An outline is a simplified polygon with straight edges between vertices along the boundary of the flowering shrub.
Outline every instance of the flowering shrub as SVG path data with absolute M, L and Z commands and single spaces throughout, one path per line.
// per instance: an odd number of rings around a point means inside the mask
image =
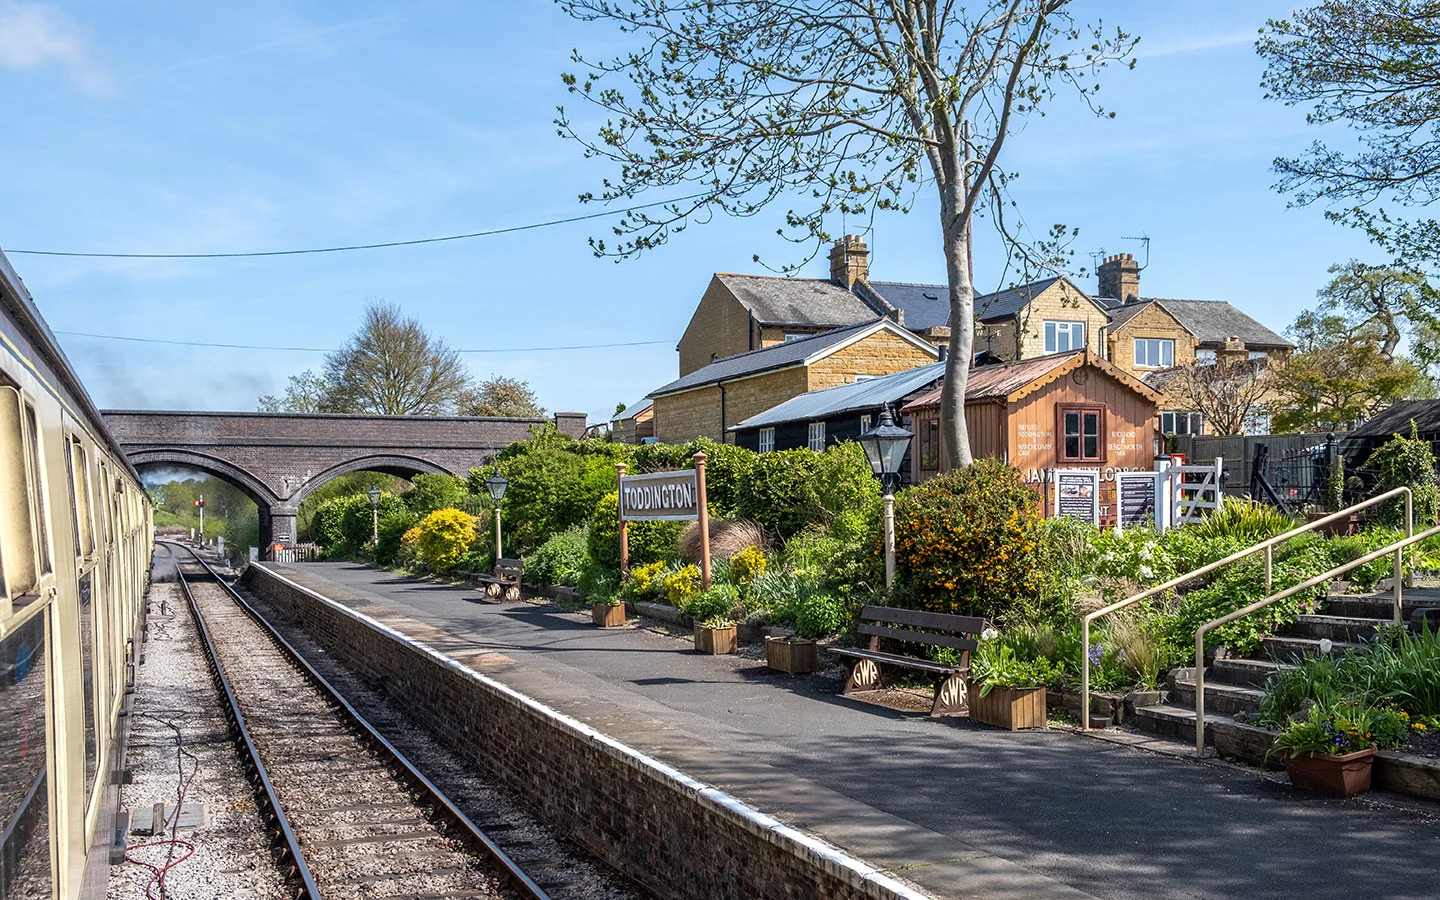
M 1306 718 L 1289 722 L 1275 739 L 1271 752 L 1284 752 L 1295 755 L 1307 753 L 1342 755 L 1366 749 L 1394 747 L 1403 741 L 1409 732 L 1408 719 L 1395 709 L 1372 707 L 1352 702 L 1343 702 L 1328 706 L 1312 706 Z
M 1035 618 L 1035 599 L 1040 583 L 1037 544 L 1042 529 L 1037 491 L 1023 482 L 1019 470 L 998 460 L 982 459 L 966 468 L 942 475 L 902 493 L 896 505 L 896 552 L 898 577 L 914 592 L 923 608 L 936 612 L 964 614 L 1005 620 Z
M 658 561 L 631 568 L 627 578 L 621 586 L 621 592 L 630 597 L 643 599 L 662 598 L 665 589 L 664 574 L 668 564 Z
M 685 603 L 700 591 L 701 573 L 697 566 L 690 564 L 677 569 L 664 577 L 665 598 L 670 604 L 679 608 L 683 608 Z
M 417 550 L 420 560 L 431 569 L 451 569 L 458 563 L 475 538 L 475 517 L 456 509 L 443 509 L 430 513 L 419 525 L 420 535 L 417 542 Z
M 755 578 L 766 571 L 767 561 L 764 553 L 757 547 L 751 546 L 743 549 L 732 557 L 730 561 L 732 577 L 737 586 L 743 589 L 748 588 Z

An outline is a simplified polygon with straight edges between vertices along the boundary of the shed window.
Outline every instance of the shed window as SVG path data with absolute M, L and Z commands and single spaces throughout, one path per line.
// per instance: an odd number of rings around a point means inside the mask
M 1068 461 L 1083 461 L 1096 462 L 1105 460 L 1106 452 L 1104 425 L 1104 406 L 1061 406 L 1057 407 L 1060 420 L 1060 432 L 1062 436 L 1061 459 Z
M 822 452 L 825 450 L 826 434 L 826 427 L 823 421 L 809 423 L 808 430 L 808 446 L 811 451 Z
M 872 426 L 872 414 L 864 414 L 860 416 L 859 429 L 861 435 L 871 430 Z
M 1134 342 L 1135 353 L 1134 358 L 1136 367 L 1166 367 L 1174 365 L 1174 341 L 1170 339 L 1136 338 Z
M 1044 321 L 1044 330 L 1045 352 L 1052 353 L 1083 349 L 1085 345 L 1085 321 Z
M 758 452 L 763 453 L 773 452 L 775 448 L 775 427 L 764 427 L 759 429 L 758 438 Z

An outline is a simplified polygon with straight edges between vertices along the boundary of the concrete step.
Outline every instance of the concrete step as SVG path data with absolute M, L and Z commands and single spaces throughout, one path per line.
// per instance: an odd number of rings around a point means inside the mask
M 1207 719 L 1211 713 L 1232 717 L 1237 713 L 1254 713 L 1266 692 L 1258 688 L 1212 681 L 1207 677 L 1205 688 Z M 1169 692 L 1169 703 L 1179 707 L 1193 710 L 1195 703 L 1195 682 L 1192 676 L 1174 681 Z
M 1161 704 L 1138 708 L 1132 722 L 1140 730 L 1162 737 L 1188 743 L 1193 745 L 1195 740 L 1195 710 L 1168 704 Z M 1216 715 L 1207 711 L 1206 718 L 1205 743 L 1213 744 L 1211 724 L 1221 721 L 1234 721 L 1231 717 Z
M 1374 637 L 1378 628 L 1388 623 L 1388 620 L 1376 618 L 1349 617 L 1332 615 L 1304 614 L 1299 616 L 1295 624 L 1286 629 L 1286 636 L 1316 638 L 1328 638 L 1334 641 L 1342 641 L 1360 643 L 1368 642 Z
M 1277 635 L 1264 638 L 1260 656 L 1284 663 L 1293 662 L 1302 657 L 1320 655 L 1319 638 Z M 1350 649 L 1362 652 L 1368 648 L 1366 644 L 1332 640 L 1331 655 L 1339 655 Z
M 1266 660 L 1229 658 L 1214 660 L 1207 673 L 1207 680 L 1212 680 L 1216 682 L 1258 688 L 1263 688 L 1270 676 L 1285 669 L 1294 668 L 1290 664 Z
M 1376 619 L 1388 622 L 1393 620 L 1393 597 L 1388 594 L 1355 595 L 1339 594 L 1331 594 L 1320 606 L 1321 612 L 1332 616 Z M 1434 599 L 1415 598 L 1408 595 L 1402 598 L 1402 618 L 1408 620 L 1410 614 L 1414 609 L 1426 607 L 1440 607 L 1440 600 Z

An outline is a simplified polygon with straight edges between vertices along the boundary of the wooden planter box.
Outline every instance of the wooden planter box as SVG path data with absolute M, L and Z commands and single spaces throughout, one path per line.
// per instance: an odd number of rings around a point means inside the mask
M 620 627 L 626 624 L 625 604 L 596 604 L 592 606 L 592 614 L 594 625 L 601 627 Z
M 1284 763 L 1293 785 L 1298 788 L 1340 798 L 1345 798 L 1368 791 L 1370 787 L 1375 750 L 1373 748 L 1338 756 L 1310 753 L 1285 756 Z
M 1318 530 L 1322 534 L 1328 537 L 1355 535 L 1360 532 L 1360 518 L 1358 514 L 1352 514 L 1347 517 L 1331 523 Z M 1307 522 L 1315 522 L 1331 514 L 1326 512 L 1313 512 L 1307 514 Z
M 694 641 L 696 652 L 715 655 L 733 654 L 738 652 L 737 628 L 733 625 L 722 627 L 710 627 L 694 624 Z
M 817 645 L 814 640 L 783 638 L 765 636 L 767 664 L 768 668 L 793 675 L 813 672 L 818 669 L 818 658 Z
M 1043 727 L 1047 724 L 1045 687 L 1022 689 L 1000 686 L 993 687 L 987 696 L 981 697 L 981 687 L 973 682 L 968 685 L 969 713 L 971 720 L 1011 730 L 1026 728 Z

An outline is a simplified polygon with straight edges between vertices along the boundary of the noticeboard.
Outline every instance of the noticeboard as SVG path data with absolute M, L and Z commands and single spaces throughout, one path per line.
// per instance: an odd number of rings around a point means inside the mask
M 671 471 L 620 477 L 619 485 L 620 518 L 626 521 L 685 521 L 698 519 L 701 501 L 696 470 Z
M 1140 472 L 1138 473 L 1117 473 L 1117 525 L 1122 529 L 1155 523 L 1157 472 Z
M 1054 514 L 1058 516 L 1083 519 L 1099 525 L 1100 483 L 1100 470 L 1059 469 L 1054 472 L 1055 496 Z

